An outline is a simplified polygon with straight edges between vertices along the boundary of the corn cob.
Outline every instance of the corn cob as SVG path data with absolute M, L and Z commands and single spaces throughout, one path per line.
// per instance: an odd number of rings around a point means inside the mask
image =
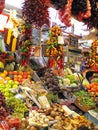
M 18 39 L 14 37 L 12 41 L 12 45 L 11 50 L 13 52 L 15 52 L 16 48 L 17 40 Z
M 12 29 L 10 29 L 8 30 L 7 39 L 7 44 L 9 45 L 11 41 Z

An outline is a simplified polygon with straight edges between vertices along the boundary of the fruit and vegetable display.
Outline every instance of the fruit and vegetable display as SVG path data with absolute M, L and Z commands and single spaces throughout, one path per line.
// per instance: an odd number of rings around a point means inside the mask
M 9 70 L 11 71 L 4 70 L 4 71 L 0 73 L 0 83 L 5 83 L 9 81 L 10 83 L 9 79 L 10 80 L 16 81 L 17 84 L 17 81 L 20 85 L 25 79 L 27 79 L 31 81 L 31 72 L 30 71 L 26 72 L 28 71 L 13 71 Z
M 72 129 L 77 130 L 77 128 L 83 125 L 86 127 L 91 128 L 89 129 L 94 129 L 94 127 L 95 127 L 93 123 L 89 121 L 83 116 L 77 116 L 77 115 L 72 117 L 72 118 L 68 116 L 70 112 L 68 108 L 66 106 L 62 106 L 56 103 L 57 104 L 51 104 L 51 107 L 46 109 L 42 109 L 44 108 L 37 110 L 39 111 L 34 110 L 30 112 L 28 117 L 26 119 L 22 120 L 22 123 L 20 127 L 21 129 L 25 129 L 27 128 L 31 130 L 31 126 L 33 126 L 34 130 L 38 130 L 36 126 L 37 126 L 37 123 L 39 127 L 41 126 L 46 128 L 48 127 L 52 129 L 65 130 Z M 35 125 L 35 129 L 34 127 Z
M 84 117 L 80 116 L 72 111 L 65 105 L 63 105 L 59 104 L 60 100 L 59 99 L 58 93 L 60 92 L 59 82 L 58 77 L 54 74 L 52 69 L 46 69 L 40 78 L 41 81 L 36 81 L 36 82 L 29 79 L 27 75 L 29 75 L 30 77 L 31 73 L 30 72 L 14 71 L 10 71 L 8 72 L 4 70 L 4 71 L 0 73 L 2 76 L 2 73 L 6 75 L 10 78 L 4 82 L 0 83 L 0 91 L 4 94 L 5 98 L 6 105 L 10 113 L 7 113 L 12 116 L 10 117 L 6 117 L 6 121 L 10 123 L 8 123 L 9 128 L 11 126 L 13 126 L 18 129 L 16 130 L 21 130 L 25 129 L 30 130 L 38 130 L 39 128 L 43 128 L 47 127 L 52 128 L 58 128 L 58 130 L 61 130 L 61 128 L 65 130 L 67 130 L 70 128 L 76 129 L 84 124 L 87 128 L 89 124 L 89 128 L 94 128 L 94 127 L 93 123 L 89 121 Z M 83 100 L 83 103 L 88 100 L 87 105 L 95 106 L 94 105 L 89 98 L 91 97 L 89 95 L 87 99 L 86 91 L 84 94 L 86 99 Z M 14 77 L 16 74 L 19 79 L 23 78 L 23 74 L 27 74 L 26 75 L 25 79 L 21 83 L 13 78 L 11 78 L 11 76 Z M 72 74 L 71 70 L 67 69 L 66 72 L 66 74 L 71 75 Z M 83 94 L 83 92 L 80 92 L 80 99 L 82 100 L 81 98 Z M 25 116 L 26 111 L 27 112 L 29 112 L 29 115 Z M 81 125 L 79 125 L 81 120 Z M 22 74 L 22 77 L 19 76 Z M 74 94 L 77 95 L 79 94 Z
M 90 49 L 90 66 L 94 71 L 98 71 L 98 40 L 97 40 L 93 42 Z
M 71 69 L 69 68 L 64 68 L 64 75 L 60 78 L 59 79 L 59 83 L 61 87 L 62 88 L 71 87 L 75 88 L 73 87 L 78 87 L 81 83 L 83 79 L 83 76 L 79 73 L 72 73 Z
M 12 115 L 17 116 L 20 118 L 23 118 L 24 117 L 24 113 L 27 109 L 28 110 L 25 103 L 19 99 L 15 98 L 15 95 L 12 90 L 17 90 L 18 88 L 18 82 L 15 81 L 15 83 L 13 80 L 9 80 L 8 82 L 4 84 L 0 84 L 0 91 L 4 94 L 7 105 L 9 108 Z
M 66 86 L 71 90 L 63 90 L 69 93 L 70 97 L 74 94 L 77 100 L 79 97 L 79 103 L 81 103 L 81 101 L 85 108 L 85 106 L 92 108 L 94 107 L 96 103 L 95 103 L 90 94 L 83 90 L 80 91 L 80 87 L 76 87 L 80 84 L 80 79 L 82 82 L 82 78 L 83 78 L 81 74 L 73 73 L 72 72 L 70 68 L 64 68 L 63 72 L 63 76 L 59 76 L 55 73 L 55 69 L 49 68 L 45 68 L 45 69 L 42 73 L 40 72 L 39 80 L 34 82 L 33 77 L 34 72 L 30 67 L 21 65 L 16 69 L 14 69 L 12 64 L 8 66 L 9 70 L 7 70 L 6 64 L 2 62 L 0 64 L 2 69 L 0 73 L 0 83 L 1 99 L 1 120 L 1 124 L 5 123 L 3 121 L 7 122 L 6 125 L 6 130 L 12 128 L 16 127 L 16 130 L 21 130 L 25 129 L 30 130 L 38 130 L 38 129 L 47 127 L 48 128 L 62 130 L 74 129 L 77 130 L 78 127 L 82 127 L 84 123 L 85 127 L 87 127 L 95 129 L 93 123 L 87 120 L 86 118 L 79 115 L 73 111 L 68 108 L 65 104 L 65 100 L 68 100 L 68 97 L 64 96 L 62 91 L 61 84 L 62 82 L 62 86 Z M 78 124 L 80 124 L 80 120 L 82 121 L 81 125 Z M 9 68 L 13 68 L 13 69 L 12 70 Z M 27 115 L 25 116 L 26 111 Z M 72 86 L 71 88 L 68 86 Z M 76 89 L 73 88 L 78 88 Z M 74 91 L 79 91 L 77 92 Z

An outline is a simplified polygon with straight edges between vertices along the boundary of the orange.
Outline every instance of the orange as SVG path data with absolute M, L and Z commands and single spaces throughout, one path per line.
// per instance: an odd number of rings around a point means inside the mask
M 18 71 L 13 71 L 14 75 L 17 75 L 18 73 Z
M 19 75 L 16 77 L 21 78 L 22 78 L 22 75 Z
M 14 77 L 14 81 L 18 81 L 18 77 Z
M 29 71 L 26 73 L 29 75 L 32 73 Z
M 18 74 L 21 75 L 24 73 L 22 71 L 18 71 Z
M 19 76 L 15 74 L 14 77 L 15 78 L 17 78 Z
M 9 71 L 8 74 L 13 74 L 13 71 Z
M 3 79 L 4 78 L 7 76 L 3 73 L 1 73 L 0 75 Z

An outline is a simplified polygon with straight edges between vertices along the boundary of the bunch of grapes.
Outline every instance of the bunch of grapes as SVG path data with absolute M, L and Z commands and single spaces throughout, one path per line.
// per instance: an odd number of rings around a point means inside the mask
M 24 112 L 29 110 L 27 109 L 29 108 L 27 108 L 25 103 L 20 99 L 14 97 L 10 97 L 12 98 L 9 98 L 6 100 L 7 104 L 11 110 L 11 115 L 18 117 L 21 119 L 24 117 Z

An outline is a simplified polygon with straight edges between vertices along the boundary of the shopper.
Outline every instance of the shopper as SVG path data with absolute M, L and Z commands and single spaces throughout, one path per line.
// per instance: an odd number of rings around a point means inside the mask
M 84 86 L 90 84 L 92 81 L 94 73 L 94 71 L 88 71 L 85 73 L 85 77 L 82 83 L 83 85 Z

